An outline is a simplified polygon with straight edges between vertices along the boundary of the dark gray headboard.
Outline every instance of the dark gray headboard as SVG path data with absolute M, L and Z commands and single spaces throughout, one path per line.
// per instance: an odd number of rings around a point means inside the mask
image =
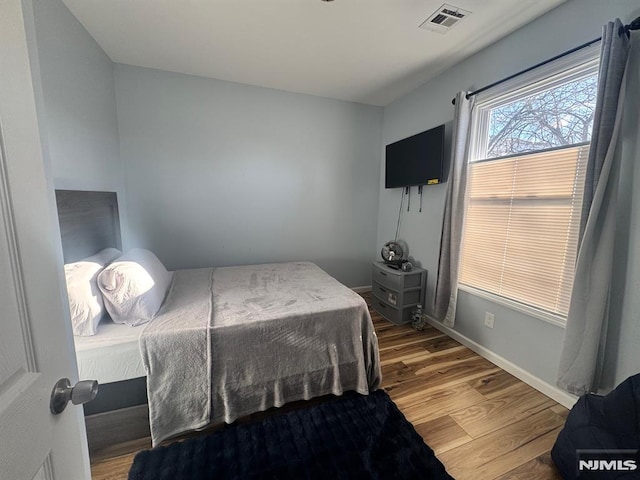
M 64 258 L 65 263 L 73 262 L 94 254 L 107 247 L 114 247 L 122 250 L 117 197 L 115 192 L 78 191 L 73 190 L 56 190 L 56 198 Z

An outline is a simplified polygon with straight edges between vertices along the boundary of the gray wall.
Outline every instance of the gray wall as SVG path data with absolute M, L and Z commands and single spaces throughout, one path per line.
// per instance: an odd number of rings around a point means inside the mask
M 34 0 L 35 33 L 41 80 L 43 101 L 39 109 L 40 124 L 47 144 L 55 187 L 65 189 L 117 191 L 122 206 L 124 201 L 124 179 L 118 134 L 113 63 L 91 36 L 60 0 Z M 122 207 L 121 215 L 126 225 L 126 213 Z
M 382 112 L 382 108 L 137 67 L 115 65 L 118 120 L 127 191 L 127 205 L 133 245 L 153 249 L 169 269 L 311 259 L 348 286 L 370 285 L 370 262 L 376 239 L 376 232 Z
M 383 146 L 399 139 L 452 120 L 454 111 L 450 101 L 458 90 L 473 90 L 590 40 L 600 35 L 602 25 L 617 16 L 627 22 L 640 14 L 638 0 L 571 0 L 561 6 L 457 65 L 418 89 L 385 108 L 383 128 Z M 550 384 L 554 385 L 564 329 L 467 293 L 461 292 L 458 301 L 458 309 L 455 330 Z M 407 242 L 412 256 L 429 270 L 428 303 L 432 302 L 438 258 L 445 189 L 444 185 L 425 187 L 423 212 L 419 213 L 416 207 L 404 213 L 400 238 Z M 640 306 L 629 299 L 624 315 L 612 320 L 612 335 L 631 337 L 620 340 L 615 359 L 609 358 L 606 376 L 610 383 L 620 381 L 628 372 L 640 371 L 640 351 L 637 347 L 640 329 L 636 327 Z M 381 181 L 378 221 L 377 246 L 394 237 L 401 193 L 400 189 L 385 190 Z M 495 313 L 495 327 L 491 330 L 483 326 L 484 311 Z M 627 273 L 637 291 L 639 271 Z M 634 212 L 634 228 L 638 227 L 637 208 Z M 631 258 L 638 256 L 640 250 L 634 250 Z M 379 170 L 384 173 L 384 161 Z M 612 346 L 610 355 L 615 354 Z

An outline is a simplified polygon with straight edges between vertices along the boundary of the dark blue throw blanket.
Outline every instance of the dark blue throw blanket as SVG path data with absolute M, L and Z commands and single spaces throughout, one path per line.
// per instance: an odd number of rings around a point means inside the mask
M 440 462 L 383 390 L 379 390 L 369 395 L 347 394 L 316 405 L 273 416 L 252 424 L 227 426 L 222 431 L 142 452 L 136 456 L 129 474 L 129 480 L 234 479 L 329 479 L 451 479 Z
M 581 397 L 569 413 L 564 427 L 561 431 L 551 452 L 551 456 L 564 479 L 640 479 L 640 457 L 637 452 L 640 447 L 640 373 L 627 379 L 606 396 L 588 394 Z M 608 463 L 592 463 L 579 465 L 580 459 L 592 462 L 603 461 Z M 619 450 L 626 450 L 625 454 Z M 638 468 L 633 468 L 634 463 Z

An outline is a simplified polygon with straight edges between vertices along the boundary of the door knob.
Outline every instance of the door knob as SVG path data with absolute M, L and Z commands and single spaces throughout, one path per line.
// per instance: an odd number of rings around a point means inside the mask
M 50 409 L 53 414 L 60 414 L 66 407 L 70 400 L 75 405 L 87 403 L 95 398 L 98 392 L 98 382 L 94 380 L 85 380 L 77 382 L 72 388 L 69 378 L 61 378 L 55 385 L 51 394 L 50 405 Z

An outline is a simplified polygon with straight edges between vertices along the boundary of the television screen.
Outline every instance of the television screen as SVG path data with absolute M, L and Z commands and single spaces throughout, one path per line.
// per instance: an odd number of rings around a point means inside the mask
M 438 184 L 442 182 L 444 153 L 444 125 L 429 130 L 409 137 L 386 146 L 386 159 L 385 188 L 392 188 L 410 186 Z

